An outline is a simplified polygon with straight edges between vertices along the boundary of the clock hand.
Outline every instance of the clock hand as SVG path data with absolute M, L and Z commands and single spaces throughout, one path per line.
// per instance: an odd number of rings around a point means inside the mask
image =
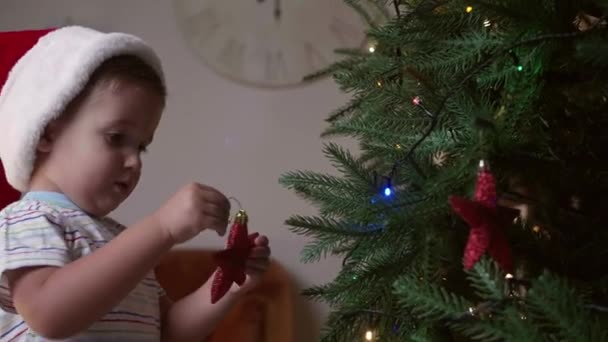
M 281 8 L 281 4 L 280 0 L 275 0 L 274 3 L 274 16 L 276 21 L 280 21 L 281 16 L 282 12 Z
M 275 0 L 274 3 L 274 16 L 276 21 L 280 21 L 281 16 L 282 12 L 280 0 Z M 258 3 L 262 3 L 266 0 L 257 0 Z

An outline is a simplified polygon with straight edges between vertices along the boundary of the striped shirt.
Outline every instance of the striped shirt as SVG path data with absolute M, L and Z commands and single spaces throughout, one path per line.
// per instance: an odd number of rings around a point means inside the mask
M 103 246 L 126 228 L 110 218 L 93 218 L 81 210 L 64 195 L 50 192 L 29 192 L 20 200 L 8 206 L 0 212 L 0 312 L 0 342 L 9 341 L 45 341 L 46 339 L 35 333 L 15 310 L 6 278 L 5 271 L 34 266 L 52 266 L 61 267 Z M 122 302 L 82 333 L 64 341 L 160 341 L 160 326 L 159 297 L 165 294 L 151 271 Z

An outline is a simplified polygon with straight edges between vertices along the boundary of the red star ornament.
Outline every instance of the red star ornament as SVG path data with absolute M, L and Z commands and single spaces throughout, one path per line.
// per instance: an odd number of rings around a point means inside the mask
M 450 195 L 449 201 L 453 209 L 471 228 L 464 253 L 463 262 L 465 269 L 471 269 L 486 251 L 496 261 L 503 271 L 509 273 L 513 271 L 513 263 L 511 253 L 507 239 L 502 229 L 510 223 L 518 214 L 517 210 L 497 206 L 497 200 L 496 185 L 494 177 L 481 161 L 478 175 L 475 193 L 473 200 Z
M 245 282 L 246 276 L 246 262 L 251 250 L 255 244 L 255 240 L 259 234 L 255 233 L 248 235 L 248 229 L 247 224 L 248 218 L 245 210 L 239 210 L 229 233 L 226 249 L 220 252 L 216 253 L 215 257 L 218 267 L 213 279 L 211 291 L 211 301 L 213 304 L 220 300 L 228 291 L 234 282 L 241 286 Z

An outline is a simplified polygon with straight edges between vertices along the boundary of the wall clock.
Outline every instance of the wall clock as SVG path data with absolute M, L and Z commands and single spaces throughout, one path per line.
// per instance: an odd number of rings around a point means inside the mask
M 329 65 L 341 58 L 333 50 L 343 47 L 351 48 L 363 46 L 367 25 L 357 12 L 340 0 L 172 0 L 179 28 L 190 48 L 198 59 L 218 73 L 235 81 L 249 85 L 265 87 L 283 87 L 301 84 L 303 77 Z

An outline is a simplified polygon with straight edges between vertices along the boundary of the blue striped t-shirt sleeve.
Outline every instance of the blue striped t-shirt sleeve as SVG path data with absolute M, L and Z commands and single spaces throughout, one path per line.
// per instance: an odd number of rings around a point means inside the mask
M 69 248 L 65 237 L 64 230 L 50 213 L 40 210 L 26 210 L 4 211 L 0 218 L 0 308 L 5 311 L 15 313 L 5 272 L 25 267 L 48 266 L 62 267 L 71 261 Z

